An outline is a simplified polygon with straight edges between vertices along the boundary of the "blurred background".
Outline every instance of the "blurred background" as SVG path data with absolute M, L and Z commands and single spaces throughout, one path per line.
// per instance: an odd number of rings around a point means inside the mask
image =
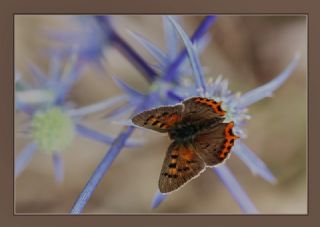
M 296 52 L 300 52 L 301 58 L 298 66 L 291 77 L 274 94 L 272 98 L 265 99 L 251 106 L 249 112 L 252 117 L 248 122 L 246 144 L 263 160 L 278 179 L 277 184 L 273 185 L 254 175 L 250 171 L 235 154 L 231 156 L 227 163 L 260 212 L 264 214 L 299 214 L 307 212 L 307 55 L 307 18 L 303 16 L 269 16 L 221 15 L 210 31 L 213 38 L 201 56 L 201 64 L 207 68 L 206 76 L 215 78 L 220 75 L 229 80 L 230 89 L 235 92 L 239 91 L 243 93 L 269 81 L 278 75 L 289 63 Z M 201 176 L 170 196 L 156 209 L 150 208 L 153 197 L 157 189 L 159 175 L 165 153 L 170 142 L 166 135 L 136 130 L 134 134 L 135 138 L 145 138 L 145 144 L 141 147 L 123 150 L 114 162 L 85 208 L 85 213 L 205 213 L 225 214 L 242 213 L 235 201 L 215 174 L 206 170 Z M 57 184 L 54 177 L 52 158 L 43 152 L 37 152 L 24 172 L 16 178 L 15 191 L 15 204 L 17 213 L 68 213 L 74 202 L 94 170 L 108 149 L 108 146 L 82 137 L 76 137 L 71 147 L 62 154 L 65 170 L 65 176 L 63 184 Z M 56 46 L 46 35 L 46 31 L 74 31 L 81 30 L 81 19 L 70 16 L 53 15 L 49 16 L 15 15 L 15 70 L 20 72 L 24 79 L 32 83 L 30 72 L 26 64 L 31 61 L 47 72 L 50 58 L 46 50 Z M 121 94 L 121 90 L 114 83 L 110 76 L 115 75 L 142 92 L 148 91 L 148 85 L 140 73 L 113 47 L 104 49 L 102 63 L 104 70 L 98 69 L 92 64 L 87 66 L 68 98 L 77 106 L 85 106 Z M 165 48 L 162 16 L 140 15 L 129 16 L 111 16 L 112 23 L 121 36 L 125 40 L 151 64 L 155 61 L 134 38 L 127 31 L 136 31 L 151 40 L 161 48 Z M 82 120 L 86 126 L 116 136 L 122 127 L 102 119 L 106 111 L 100 113 L 91 115 Z M 30 140 L 30 136 L 20 132 L 28 120 L 24 113 L 16 112 L 15 119 L 15 155 L 19 153 Z M 191 35 L 204 16 L 180 16 L 180 22 L 187 33 Z

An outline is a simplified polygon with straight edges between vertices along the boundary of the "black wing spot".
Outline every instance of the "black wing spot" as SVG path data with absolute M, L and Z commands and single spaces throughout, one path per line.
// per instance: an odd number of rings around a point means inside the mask
M 155 117 L 152 115 L 151 115 L 144 121 L 147 122 L 151 119 Z
M 187 171 L 191 169 L 189 167 L 185 167 L 184 166 L 183 171 Z
M 169 168 L 176 168 L 176 163 L 170 163 L 169 166 Z
M 157 120 L 153 122 L 152 125 L 154 126 L 158 124 L 160 122 Z
M 177 159 L 178 157 L 178 155 L 171 155 L 172 160 L 173 159 Z

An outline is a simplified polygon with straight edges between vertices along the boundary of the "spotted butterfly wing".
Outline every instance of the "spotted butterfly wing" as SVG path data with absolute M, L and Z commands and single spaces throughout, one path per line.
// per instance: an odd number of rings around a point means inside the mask
M 181 120 L 182 116 L 182 105 L 177 105 L 173 106 L 167 106 L 151 109 L 143 112 L 136 115 L 132 118 L 132 122 L 138 126 L 154 130 L 160 132 L 168 132 L 171 127 L 177 122 Z
M 196 148 L 196 152 L 200 157 L 206 164 L 208 166 L 213 166 L 221 163 L 228 158 L 235 141 L 239 137 L 235 135 L 232 130 L 235 123 L 231 122 L 229 123 L 222 123 L 211 127 L 205 130 L 197 135 L 194 140 L 194 145 Z
M 196 152 L 194 147 L 191 143 L 189 144 L 183 144 L 175 141 L 169 146 L 162 168 L 160 175 L 159 182 L 159 188 L 161 193 L 168 193 L 176 190 L 182 186 L 189 181 L 193 179 L 198 176 L 201 172 L 205 170 L 205 165 L 204 161 L 200 158 Z
M 183 115 L 183 120 L 186 121 L 190 121 L 194 122 L 206 120 L 218 119 L 223 120 L 226 113 L 222 108 L 221 105 L 222 102 L 216 102 L 215 100 L 201 97 L 194 97 L 183 101 L 184 106 Z

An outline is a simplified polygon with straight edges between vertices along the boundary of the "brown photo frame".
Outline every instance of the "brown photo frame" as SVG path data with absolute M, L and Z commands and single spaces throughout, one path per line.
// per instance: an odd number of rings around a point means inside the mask
M 188 0 L 181 4 L 180 0 L 170 1 L 158 1 L 138 0 L 133 2 L 120 0 L 116 1 L 60 1 L 46 2 L 34 0 L 28 1 L 13 0 L 6 3 L 1 3 L 0 26 L 1 31 L 0 52 L 0 92 L 1 106 L 0 115 L 1 127 L 0 134 L 0 218 L 2 226 L 84 226 L 93 225 L 97 226 L 114 225 L 142 226 L 146 224 L 154 226 L 175 225 L 193 226 L 199 224 L 207 226 L 259 226 L 282 225 L 299 226 L 303 225 L 316 226 L 319 220 L 320 182 L 319 174 L 320 168 L 318 163 L 320 159 L 318 140 L 318 130 L 320 111 L 319 99 L 320 95 L 318 87 L 320 83 L 319 75 L 320 44 L 320 27 L 318 23 L 320 20 L 319 5 L 310 1 L 292 1 L 288 0 L 259 2 L 252 0 L 246 0 L 237 2 L 228 0 L 222 1 L 212 1 L 208 0 L 202 1 Z M 86 14 L 99 13 L 104 14 L 208 14 L 212 13 L 219 14 L 266 14 L 285 13 L 304 14 L 308 16 L 308 215 L 302 215 L 107 215 L 103 216 L 89 215 L 74 216 L 64 215 L 14 215 L 14 177 L 13 173 L 14 143 L 14 48 L 14 15 L 19 14 L 76 14 Z

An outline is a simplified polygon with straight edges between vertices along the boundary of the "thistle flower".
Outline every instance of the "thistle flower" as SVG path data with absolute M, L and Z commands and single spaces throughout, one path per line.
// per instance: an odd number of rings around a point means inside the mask
M 187 97 L 198 95 L 223 101 L 223 108 L 228 112 L 227 121 L 233 120 L 235 123 L 235 132 L 243 138 L 245 137 L 245 131 L 242 129 L 249 118 L 246 108 L 250 105 L 268 96 L 276 89 L 288 79 L 297 64 L 299 58 L 297 55 L 288 67 L 277 77 L 267 84 L 252 90 L 242 95 L 235 94 L 228 89 L 228 81 L 219 76 L 216 80 L 210 79 L 207 82 L 204 77 L 204 71 L 200 63 L 194 43 L 202 37 L 217 18 L 208 15 L 203 21 L 191 39 L 187 36 L 179 24 L 173 19 L 169 17 L 169 21 L 173 26 L 174 34 L 179 34 L 183 40 L 186 48 L 179 53 L 169 54 L 164 52 L 148 41 L 140 36 L 134 35 L 158 61 L 157 67 L 160 73 L 159 77 L 153 81 L 148 94 L 142 94 L 118 79 L 115 79 L 130 100 L 128 105 L 134 107 L 132 113 L 136 113 L 152 107 L 180 102 Z M 71 211 L 72 214 L 78 214 L 81 212 L 97 186 L 110 166 L 121 150 L 125 141 L 129 138 L 133 131 L 133 125 L 126 121 L 127 126 L 113 143 L 107 153 L 94 172 L 75 203 Z M 251 201 L 225 163 L 216 168 L 211 169 L 216 173 L 242 209 L 245 213 L 257 213 L 257 209 Z M 234 153 L 244 162 L 253 173 L 259 175 L 269 182 L 274 183 L 276 179 L 266 166 L 242 141 L 238 141 L 233 148 Z M 185 82 L 183 73 L 179 72 L 179 67 L 186 56 L 188 56 L 192 67 L 194 84 Z M 167 196 L 157 192 L 152 205 L 153 208 L 159 205 Z M 173 37 L 174 43 L 179 37 Z M 171 30 L 167 25 L 166 29 Z
M 134 128 L 131 124 L 120 133 L 107 152 L 93 173 L 71 209 L 70 214 L 77 214 L 81 213 L 98 185 L 123 147 L 126 140 L 128 140 L 134 129 Z M 115 78 L 118 86 L 124 91 L 128 98 L 130 98 L 129 105 L 122 108 L 116 113 L 119 114 L 125 112 L 128 106 L 133 109 L 132 113 L 137 113 L 149 108 L 157 104 L 161 96 L 161 92 L 162 86 L 158 86 L 158 82 L 164 86 L 168 83 L 162 83 L 155 77 L 150 75 L 148 70 L 143 70 L 144 75 L 147 80 L 153 82 L 149 93 L 144 95 L 134 89 L 122 81 Z M 204 19 L 193 35 L 192 40 L 196 41 L 202 37 L 212 25 L 215 20 L 215 17 L 209 16 Z M 184 49 L 168 66 L 169 76 L 175 75 L 176 69 L 187 56 L 187 53 Z M 135 57 L 140 56 L 132 49 L 130 49 L 130 55 L 134 60 L 134 64 L 140 64 L 140 68 L 145 68 L 145 62 L 140 59 Z M 135 107 L 131 106 L 132 103 L 136 103 Z
M 188 50 L 190 61 L 194 70 L 195 83 L 185 83 L 182 82 L 175 88 L 174 93 L 176 99 L 178 97 L 181 101 L 186 98 L 200 95 L 218 101 L 222 101 L 222 107 L 227 113 L 225 120 L 227 122 L 234 121 L 234 132 L 242 138 L 246 137 L 243 127 L 250 117 L 247 113 L 247 108 L 254 103 L 266 97 L 270 97 L 274 90 L 275 90 L 285 82 L 292 73 L 296 66 L 299 60 L 299 54 L 297 54 L 287 68 L 278 76 L 267 84 L 252 90 L 243 95 L 235 94 L 228 89 L 228 81 L 219 76 L 216 80 L 209 78 L 206 82 L 197 56 L 193 46 L 188 37 L 181 27 L 171 18 L 170 20 L 179 32 Z M 216 173 L 238 203 L 244 212 L 251 213 L 256 213 L 257 210 L 231 172 L 224 163 L 218 167 L 211 169 Z M 242 140 L 237 140 L 233 149 L 234 153 L 242 160 L 253 173 L 259 175 L 269 182 L 271 183 L 275 183 L 276 179 L 263 162 L 244 144 Z M 151 206 L 154 208 L 159 205 L 162 200 L 164 200 L 166 196 L 158 192 L 157 193 Z
M 30 64 L 31 71 L 37 83 L 36 85 L 31 85 L 23 81 L 20 75 L 16 77 L 16 109 L 27 114 L 30 121 L 27 130 L 33 140 L 19 153 L 16 159 L 15 166 L 15 177 L 19 176 L 31 159 L 36 150 L 40 150 L 52 156 L 55 169 L 55 177 L 58 182 L 63 181 L 63 167 L 60 153 L 67 150 L 74 138 L 77 134 L 93 140 L 108 144 L 113 143 L 113 138 L 91 129 L 81 124 L 81 117 L 107 108 L 115 102 L 124 100 L 124 97 L 119 97 L 77 109 L 73 108 L 70 102 L 67 102 L 66 98 L 70 90 L 80 75 L 81 69 L 77 56 L 74 53 L 70 58 L 67 64 L 63 68 L 60 56 L 53 56 L 50 66 L 50 75 L 48 76 L 44 73 L 35 64 Z M 136 146 L 140 143 L 128 141 L 127 146 Z
M 296 66 L 300 56 L 297 54 L 285 71 L 273 80 L 265 85 L 248 92 L 242 96 L 232 93 L 228 88 L 228 81 L 218 77 L 215 81 L 211 78 L 205 83 L 204 77 L 195 53 L 193 46 L 180 26 L 175 21 L 171 20 L 178 30 L 188 48 L 191 63 L 192 63 L 195 71 L 194 75 L 197 75 L 195 79 L 196 84 L 185 83 L 187 84 L 180 83 L 180 86 L 176 87 L 174 94 L 175 98 L 182 100 L 187 97 L 190 97 L 200 95 L 223 102 L 223 108 L 227 113 L 226 121 L 235 121 L 235 133 L 244 139 L 246 136 L 242 128 L 250 117 L 247 113 L 247 107 L 252 104 L 266 97 L 270 96 L 275 89 L 276 89 L 289 77 Z M 225 164 L 213 169 L 213 171 L 216 172 L 241 207 L 245 212 L 254 213 L 257 211 L 231 173 Z M 261 160 L 240 140 L 236 142 L 234 149 L 233 147 L 234 152 L 251 170 L 255 174 L 259 175 L 269 182 L 274 183 L 276 179 Z M 153 202 L 152 207 L 157 207 L 166 196 L 158 192 L 155 197 Z

